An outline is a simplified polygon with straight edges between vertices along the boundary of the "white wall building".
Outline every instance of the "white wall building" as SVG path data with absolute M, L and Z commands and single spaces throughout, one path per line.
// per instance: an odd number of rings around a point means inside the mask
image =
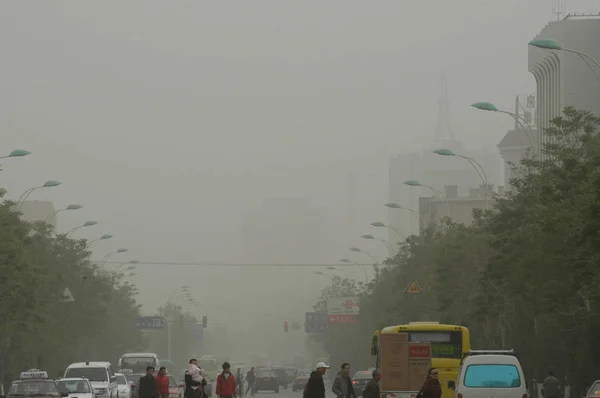
M 595 77 L 589 66 L 578 55 L 564 51 L 552 51 L 529 46 L 529 70 L 535 78 L 537 87 L 537 130 L 541 132 L 538 136 L 534 151 L 539 155 L 542 144 L 546 140 L 544 132 L 550 125 L 550 120 L 560 115 L 564 107 L 572 106 L 578 109 L 587 110 L 600 116 L 600 83 Z M 580 51 L 600 60 L 600 15 L 582 15 L 570 14 L 562 20 L 548 23 L 534 39 L 554 39 L 564 48 Z M 600 71 L 592 65 L 597 71 L 600 76 Z

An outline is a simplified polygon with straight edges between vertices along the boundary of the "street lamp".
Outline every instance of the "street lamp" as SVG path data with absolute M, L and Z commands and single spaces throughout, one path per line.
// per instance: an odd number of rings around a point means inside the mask
M 358 263 L 345 258 L 339 260 L 340 262 L 348 264 L 354 264 L 360 266 L 365 276 L 365 282 L 368 283 L 368 275 L 366 270 L 363 264 Z
M 398 228 L 391 226 L 387 225 L 382 222 L 377 221 L 370 224 L 371 226 L 376 227 L 382 227 L 386 228 L 391 229 L 396 232 L 397 235 L 402 239 L 406 239 L 406 237 Z
M 65 208 L 57 210 L 56 210 L 48 215 L 44 221 L 44 222 L 48 222 L 51 217 L 54 216 L 60 212 L 64 211 L 73 210 L 77 210 L 82 208 L 84 206 L 77 204 L 70 204 Z
M 554 39 L 539 39 L 537 40 L 533 40 L 528 43 L 531 46 L 536 47 L 542 49 L 558 51 L 563 51 L 573 53 L 578 55 L 588 66 L 591 70 L 598 81 L 600 82 L 600 76 L 596 72 L 592 66 L 587 62 L 586 58 L 591 61 L 600 69 L 600 62 L 594 58 L 590 55 L 576 50 L 563 47 Z
M 77 230 L 84 227 L 88 227 L 93 226 L 98 224 L 98 222 L 94 221 L 86 221 L 85 223 L 74 228 L 73 228 L 67 232 L 66 237 L 68 238 Z
M 95 242 L 101 240 L 105 240 L 113 238 L 113 235 L 108 234 L 104 234 L 99 238 L 92 240 L 88 243 L 87 248 L 88 248 Z
M 414 209 L 402 206 L 396 203 L 387 203 L 383 206 L 394 209 L 402 209 L 410 211 L 412 213 L 417 216 L 423 225 L 425 226 L 425 223 L 419 212 L 415 211 Z
M 532 139 L 534 138 L 534 134 L 533 129 L 526 120 L 519 115 L 515 113 L 504 110 L 499 109 L 493 104 L 489 102 L 477 102 L 470 105 L 479 110 L 502 113 L 509 115 L 512 117 L 525 134 L 531 146 L 534 146 Z M 526 124 L 531 134 L 531 138 L 525 128 L 524 124 Z
M 441 191 L 437 190 L 431 186 L 422 184 L 419 181 L 415 180 L 409 180 L 402 183 L 405 185 L 412 187 L 421 187 L 426 188 L 433 192 L 433 198 L 437 197 L 441 198 L 444 202 L 446 209 L 448 218 L 449 216 L 450 218 L 450 210 L 448 202 L 445 194 Z M 430 214 L 431 212 L 431 200 L 429 204 L 430 210 Z
M 361 235 L 361 238 L 369 240 L 376 240 L 381 242 L 387 247 L 390 254 L 391 255 L 393 255 L 394 254 L 386 240 L 377 238 L 370 234 L 364 234 L 366 235 Z
M 16 202 L 17 206 L 17 210 L 18 210 L 22 207 L 22 203 L 27 199 L 32 192 L 38 189 L 43 188 L 55 187 L 56 186 L 61 185 L 61 182 L 54 180 L 48 180 L 50 181 L 46 181 L 43 185 L 34 187 L 27 190 L 23 192 Z
M 20 149 L 16 149 L 16 150 L 11 151 L 8 155 L 0 156 L 0 159 L 10 158 L 17 157 L 22 157 L 31 154 L 31 152 L 24 150 Z
M 467 160 L 475 170 L 480 177 L 484 185 L 485 193 L 484 192 L 485 202 L 485 208 L 487 211 L 487 205 L 488 199 L 487 201 L 488 194 L 487 196 L 488 183 L 487 176 L 482 166 L 476 161 L 472 158 L 467 156 L 455 154 L 454 152 L 448 149 L 438 149 L 433 151 L 433 153 L 443 156 L 449 156 L 461 158 Z M 479 168 L 478 170 L 477 165 Z
M 124 269 L 127 270 L 133 270 L 136 268 L 134 264 L 138 264 L 140 262 L 137 260 L 129 260 L 131 261 L 119 264 L 118 264 L 114 271 L 114 273 L 118 273 L 122 268 L 124 265 L 129 264 L 129 266 Z
M 360 252 L 365 254 L 369 256 L 370 258 L 374 263 L 375 264 L 377 264 L 377 258 L 367 251 L 364 251 L 357 247 L 352 247 L 348 250 L 355 252 Z
M 101 259 L 100 263 L 102 263 L 106 262 L 109 257 L 114 254 L 117 254 L 126 252 L 130 251 L 126 248 L 120 248 L 116 251 L 115 252 L 111 252 L 106 255 Z

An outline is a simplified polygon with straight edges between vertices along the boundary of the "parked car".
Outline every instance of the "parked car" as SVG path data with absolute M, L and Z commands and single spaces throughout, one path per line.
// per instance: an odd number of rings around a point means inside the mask
M 354 375 L 352 379 L 353 388 L 357 396 L 361 396 L 365 388 L 367 383 L 372 377 L 372 371 L 357 371 Z
M 281 367 L 274 367 L 273 366 L 272 371 L 276 376 L 278 380 L 279 384 L 279 385 L 284 387 L 284 389 L 287 389 L 289 384 L 290 384 L 288 373 L 286 372 L 285 368 Z
M 257 373 L 255 384 L 255 391 L 265 390 L 272 391 L 279 394 L 279 388 L 280 384 L 277 375 L 269 368 L 258 368 Z
M 301 369 L 296 372 L 296 375 L 292 383 L 292 389 L 294 392 L 299 391 L 303 391 L 304 387 L 308 381 L 309 378 L 311 373 L 311 370 L 307 369 Z

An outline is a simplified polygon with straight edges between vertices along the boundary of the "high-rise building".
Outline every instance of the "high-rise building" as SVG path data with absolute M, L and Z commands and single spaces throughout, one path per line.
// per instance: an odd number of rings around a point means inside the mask
M 550 125 L 550 121 L 556 117 L 560 116 L 564 107 L 572 106 L 578 109 L 587 110 L 600 116 L 600 81 L 595 77 L 591 67 L 596 68 L 593 64 L 574 53 L 566 51 L 553 51 L 529 46 L 529 70 L 535 78 L 537 87 L 537 129 L 540 133 L 535 144 L 535 153 L 539 155 L 542 144 L 547 141 L 544 132 Z M 596 59 L 600 59 L 600 14 L 590 15 L 569 14 L 564 19 L 548 23 L 534 39 L 554 39 L 564 48 L 584 53 Z

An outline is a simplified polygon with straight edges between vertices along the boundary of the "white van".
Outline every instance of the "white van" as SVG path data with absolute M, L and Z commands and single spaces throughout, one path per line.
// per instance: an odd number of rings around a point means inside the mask
M 74 363 L 68 366 L 65 371 L 64 378 L 84 378 L 90 381 L 94 390 L 94 394 L 96 398 L 119 398 L 117 379 L 110 362 L 88 362 Z
M 507 351 L 476 351 L 474 350 L 469 352 L 462 362 L 455 390 L 455 398 L 527 398 L 527 389 L 526 382 L 521 365 L 513 350 Z

